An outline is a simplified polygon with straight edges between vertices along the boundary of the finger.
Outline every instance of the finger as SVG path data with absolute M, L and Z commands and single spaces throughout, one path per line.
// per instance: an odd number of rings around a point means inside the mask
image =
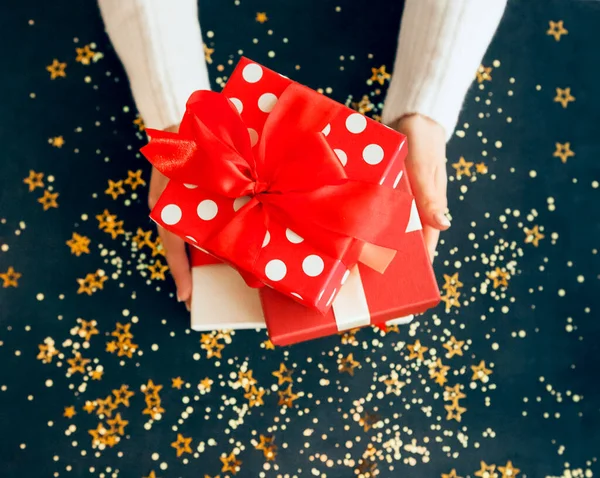
M 181 302 L 186 302 L 191 299 L 192 287 L 192 281 L 190 265 L 186 250 L 185 243 L 182 239 L 158 226 L 158 233 L 161 238 L 165 252 L 167 262 L 172 276 L 175 282 L 177 291 L 177 299 Z
M 407 170 L 421 219 L 426 224 L 439 230 L 445 230 L 449 228 L 451 224 L 446 214 L 447 208 L 447 178 L 445 162 L 441 161 L 425 161 L 425 162 L 409 160 L 407 163 Z
M 423 228 L 423 234 L 425 242 L 431 262 L 434 263 L 435 253 L 440 234 L 440 231 L 430 226 L 426 225 Z

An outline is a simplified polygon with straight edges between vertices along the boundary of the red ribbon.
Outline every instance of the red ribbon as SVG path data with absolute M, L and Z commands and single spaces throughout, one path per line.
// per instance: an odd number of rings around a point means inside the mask
M 360 246 L 373 245 L 385 248 L 389 263 L 390 249 L 396 251 L 398 221 L 406 220 L 413 199 L 407 193 L 375 184 L 348 179 L 342 164 L 319 130 L 331 120 L 332 110 L 325 102 L 314 101 L 314 91 L 293 83 L 284 91 L 265 123 L 259 142 L 253 149 L 247 127 L 234 106 L 223 94 L 207 91 L 196 91 L 190 98 L 178 133 L 147 129 L 151 142 L 141 150 L 145 157 L 163 174 L 173 181 L 197 185 L 211 196 L 224 196 L 232 199 L 249 195 L 252 199 L 234 215 L 228 223 L 204 242 L 203 248 L 252 274 L 271 220 L 276 221 L 296 232 L 322 253 L 341 258 L 350 238 L 359 241 Z

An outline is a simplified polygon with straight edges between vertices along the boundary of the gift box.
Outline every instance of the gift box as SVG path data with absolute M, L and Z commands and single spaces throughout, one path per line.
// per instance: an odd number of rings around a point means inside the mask
M 207 268 L 195 278 L 202 288 L 218 296 L 209 286 L 211 276 L 224 275 L 220 278 L 234 287 L 238 295 L 246 291 L 230 272 L 215 272 L 220 261 L 233 265 L 249 285 L 268 285 L 299 303 L 299 309 L 289 305 L 292 310 L 322 321 L 334 314 L 330 309 L 347 279 L 376 277 L 389 293 L 407 281 L 418 285 L 419 294 L 409 297 L 396 290 L 396 300 L 369 302 L 369 320 L 386 320 L 401 310 L 420 311 L 440 300 L 423 242 L 418 215 L 403 168 L 407 145 L 404 136 L 262 66 L 242 58 L 222 93 L 196 92 L 190 99 L 178 134 L 149 130 L 150 142 L 141 152 L 171 180 L 150 215 L 158 224 L 182 237 L 197 249 L 212 255 L 202 255 L 195 261 Z M 265 289 L 261 298 L 270 330 L 273 319 L 269 315 L 285 313 L 290 302 Z M 287 343 L 300 337 L 297 332 L 288 330 L 276 332 L 289 338 L 278 342 Z M 338 328 L 353 321 L 341 319 L 343 307 L 337 305 Z M 249 293 L 244 300 L 256 311 L 256 302 Z M 385 315 L 376 312 L 381 306 L 386 309 Z

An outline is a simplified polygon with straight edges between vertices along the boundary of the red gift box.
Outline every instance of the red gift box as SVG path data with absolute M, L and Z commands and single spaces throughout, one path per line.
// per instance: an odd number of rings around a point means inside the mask
M 357 262 L 366 263 L 382 272 L 394 256 L 400 237 L 417 214 L 409 188 L 401 185 L 403 159 L 407 155 L 404 136 L 268 69 L 243 58 L 235 69 L 222 94 L 196 91 L 190 99 L 178 134 L 149 130 L 150 142 L 141 152 L 171 180 L 150 215 L 158 224 L 182 237 L 191 244 L 233 265 L 254 285 L 261 282 L 324 314 L 328 312 L 335 297 Z

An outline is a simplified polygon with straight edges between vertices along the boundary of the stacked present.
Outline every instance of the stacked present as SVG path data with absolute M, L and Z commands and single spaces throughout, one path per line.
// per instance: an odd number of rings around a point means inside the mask
M 170 181 L 150 215 L 158 224 L 185 239 L 192 247 L 193 280 L 192 325 L 194 329 L 260 327 L 266 323 L 272 343 L 282 346 L 360 326 L 385 323 L 424 310 L 439 303 L 439 293 L 424 244 L 419 217 L 404 170 L 406 137 L 262 66 L 243 57 L 222 92 L 198 91 L 191 96 L 178 134 L 149 130 L 150 142 L 141 151 Z

